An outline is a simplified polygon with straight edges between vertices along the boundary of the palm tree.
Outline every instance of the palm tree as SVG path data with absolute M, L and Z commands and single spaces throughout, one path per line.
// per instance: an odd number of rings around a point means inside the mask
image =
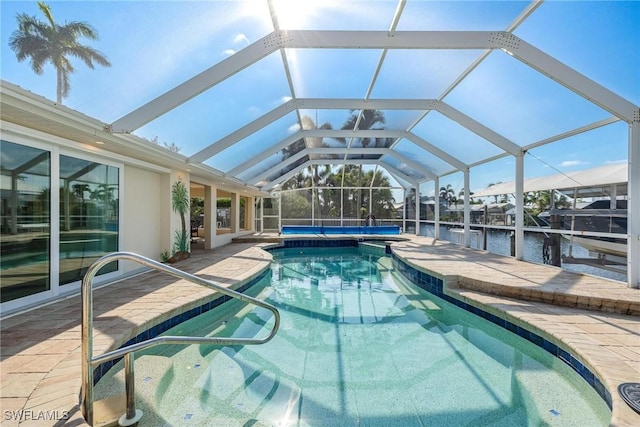
M 328 183 L 327 179 L 331 176 L 331 165 L 318 166 L 320 165 L 313 165 L 308 167 L 308 172 L 311 178 L 311 182 L 312 190 L 315 196 L 315 208 L 318 215 L 318 219 L 322 220 L 323 207 L 319 187 Z
M 343 125 L 341 130 L 385 130 L 384 125 L 386 121 L 383 111 L 378 110 L 351 110 L 351 115 Z M 363 148 L 369 147 L 373 141 L 375 147 L 388 147 L 393 140 L 390 138 L 372 138 L 367 137 L 363 138 L 356 138 L 356 146 L 359 145 Z M 357 195 L 358 198 L 357 203 L 359 207 L 356 213 L 358 219 L 360 219 L 361 207 L 361 190 L 358 190 Z M 360 182 L 362 177 L 362 165 L 359 165 Z M 342 138 L 339 141 L 346 145 L 346 140 Z M 363 153 L 362 158 L 368 158 Z M 358 185 L 361 186 L 361 181 Z
M 390 189 L 391 184 L 388 177 L 384 173 L 379 170 L 374 171 L 369 171 L 367 179 L 372 182 L 372 187 L 378 187 L 374 190 L 371 190 L 371 214 L 376 216 L 379 219 L 390 219 L 395 217 L 396 211 L 394 204 L 395 202 L 392 191 Z
M 561 194 L 557 195 L 556 192 L 548 191 L 536 191 L 525 195 L 526 202 L 534 205 L 533 214 L 536 215 L 552 207 L 553 204 L 557 208 L 566 208 L 571 205 L 565 196 Z
M 460 190 L 458 194 L 458 200 L 464 200 L 465 194 L 465 190 L 464 188 Z M 472 191 L 469 192 L 470 204 L 474 204 L 474 196 L 473 198 L 474 192 Z
M 79 184 L 73 184 L 72 188 L 74 195 L 84 201 L 85 197 L 84 196 L 85 192 L 90 191 L 90 186 L 87 184 L 81 184 L 77 183 Z
M 177 252 L 189 252 L 189 250 L 185 214 L 190 211 L 190 199 L 188 190 L 186 186 L 181 180 L 177 180 L 172 187 L 171 199 L 173 211 L 178 213 L 181 218 L 181 230 L 176 230 L 176 239 L 175 248 Z
M 341 129 L 346 130 L 352 130 L 356 129 L 356 125 L 358 130 L 382 130 L 386 129 L 383 125 L 387 122 L 383 112 L 379 110 L 362 110 L 362 114 L 359 110 L 351 110 L 351 115 L 343 125 Z M 393 138 L 377 138 L 373 139 L 368 137 L 366 138 L 357 138 L 358 144 L 364 148 L 371 146 L 372 141 L 375 148 L 380 148 L 387 147 L 393 140 Z M 346 143 L 343 138 L 341 142 Z
M 457 199 L 455 195 L 455 191 L 451 185 L 452 184 L 447 184 L 447 186 L 445 187 L 441 187 L 439 191 L 440 198 L 445 201 L 446 201 L 448 206 L 450 207 L 453 203 L 457 202 Z
M 68 22 L 61 26 L 57 24 L 54 19 L 50 8 L 45 2 L 39 1 L 38 6 L 49 22 L 43 22 L 36 17 L 22 13 L 17 15 L 18 29 L 13 32 L 9 40 L 9 45 L 20 62 L 30 57 L 32 70 L 38 75 L 42 74 L 44 65 L 49 61 L 57 70 L 57 102 L 61 104 L 63 98 L 67 98 L 70 88 L 69 77 L 75 70 L 68 57 L 80 58 L 89 68 L 94 69 L 94 62 L 109 68 L 111 64 L 101 52 L 79 43 L 78 38 L 85 37 L 94 40 L 98 39 L 97 33 L 88 23 L 74 21 Z
M 326 146 L 322 137 L 306 137 L 298 140 L 281 150 L 282 159 L 285 160 L 307 148 L 318 148 Z M 303 130 L 332 129 L 331 123 L 324 123 L 319 128 L 311 117 L 305 115 L 301 119 L 301 126 Z M 303 158 L 283 169 L 282 172 L 286 173 L 298 167 L 307 160 Z M 316 172 L 310 171 L 313 176 L 318 176 L 317 165 L 315 165 Z M 293 188 L 291 184 L 289 184 L 289 188 Z M 309 169 L 313 169 L 310 166 Z
M 309 178 L 306 174 L 304 170 L 300 170 L 298 173 L 288 180 L 281 186 L 283 190 L 304 188 L 311 186 Z

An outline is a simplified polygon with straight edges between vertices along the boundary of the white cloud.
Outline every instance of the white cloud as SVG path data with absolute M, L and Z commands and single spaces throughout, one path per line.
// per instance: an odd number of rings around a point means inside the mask
M 568 160 L 561 163 L 560 166 L 565 167 L 570 167 L 575 166 L 588 164 L 588 162 L 586 162 L 578 160 Z
M 244 34 L 240 33 L 238 33 L 234 38 L 233 42 L 235 43 L 233 44 L 244 44 L 249 45 L 250 43 L 249 39 Z
M 250 43 L 249 39 L 243 34 L 239 33 L 234 36 L 233 40 L 233 44 L 236 45 L 249 45 Z M 237 51 L 236 49 L 228 48 L 222 51 L 222 55 L 226 56 L 230 56 L 236 53 Z
M 300 126 L 297 122 L 296 124 L 294 124 L 288 128 L 288 132 L 291 134 L 292 134 L 300 130 Z

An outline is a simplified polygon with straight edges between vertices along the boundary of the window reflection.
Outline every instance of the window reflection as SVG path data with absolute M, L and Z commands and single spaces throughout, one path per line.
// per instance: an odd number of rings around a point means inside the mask
M 91 263 L 101 256 L 118 250 L 118 213 L 119 173 L 118 168 L 94 162 L 61 155 L 60 162 L 60 283 L 62 285 L 81 280 Z M 97 275 L 117 270 L 117 263 L 113 262 L 105 266 L 99 271 Z
M 247 197 L 240 197 L 239 218 L 239 225 L 238 230 L 246 230 L 250 228 L 252 220 L 253 210 L 250 208 L 253 206 L 251 202 L 251 198 Z
M 5 141 L 0 141 L 1 187 L 1 238 L 0 277 L 1 301 L 4 302 L 50 289 L 49 271 L 50 251 L 50 152 Z

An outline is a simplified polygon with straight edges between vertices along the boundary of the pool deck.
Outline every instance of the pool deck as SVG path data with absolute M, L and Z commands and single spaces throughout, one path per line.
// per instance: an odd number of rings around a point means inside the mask
M 569 351 L 600 378 L 611 394 L 613 405 L 612 426 L 639 426 L 640 418 L 618 395 L 617 388 L 621 382 L 640 382 L 640 290 L 627 288 L 624 284 L 591 276 L 572 273 L 553 267 L 528 263 L 427 238 L 402 235 L 409 240 L 392 243 L 393 253 L 416 268 L 444 279 L 446 293 L 539 334 Z M 80 358 L 80 324 L 81 302 L 79 296 L 73 296 L 50 304 L 3 319 L 0 326 L 0 404 L 2 411 L 1 426 L 80 426 L 85 424 L 78 407 L 78 398 L 81 381 Z M 144 330 L 209 299 L 215 291 L 153 271 L 125 279 L 94 291 L 94 353 L 98 354 L 121 345 Z M 214 250 L 198 250 L 188 259 L 175 264 L 177 268 L 234 288 L 267 269 L 272 257 L 260 247 L 287 238 L 274 235 L 254 235 Z M 54 415 L 65 420 L 49 421 L 41 417 Z M 24 410 L 21 421 L 12 411 Z M 332 235 L 333 240 L 346 236 Z

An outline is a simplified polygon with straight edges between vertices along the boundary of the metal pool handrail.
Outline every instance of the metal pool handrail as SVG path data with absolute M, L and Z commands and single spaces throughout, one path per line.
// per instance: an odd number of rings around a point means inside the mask
M 125 382 L 127 409 L 125 414 L 120 419 L 120 425 L 134 425 L 140 418 L 143 412 L 135 409 L 134 388 L 134 363 L 133 352 L 161 344 L 178 344 L 187 345 L 203 343 L 221 345 L 247 345 L 264 344 L 274 337 L 279 327 L 280 321 L 279 311 L 272 305 L 236 291 L 231 290 L 212 282 L 134 253 L 126 252 L 114 252 L 98 259 L 90 266 L 85 275 L 82 282 L 82 385 L 80 397 L 80 403 L 83 415 L 89 425 L 93 425 L 93 369 L 100 364 L 117 358 L 124 357 L 125 367 Z M 274 323 L 272 331 L 266 337 L 258 339 L 250 338 L 228 338 L 177 336 L 165 336 L 157 337 L 105 353 L 93 358 L 93 296 L 92 281 L 98 270 L 105 265 L 116 260 L 128 260 L 194 283 L 211 288 L 223 294 L 267 309 L 274 314 Z

